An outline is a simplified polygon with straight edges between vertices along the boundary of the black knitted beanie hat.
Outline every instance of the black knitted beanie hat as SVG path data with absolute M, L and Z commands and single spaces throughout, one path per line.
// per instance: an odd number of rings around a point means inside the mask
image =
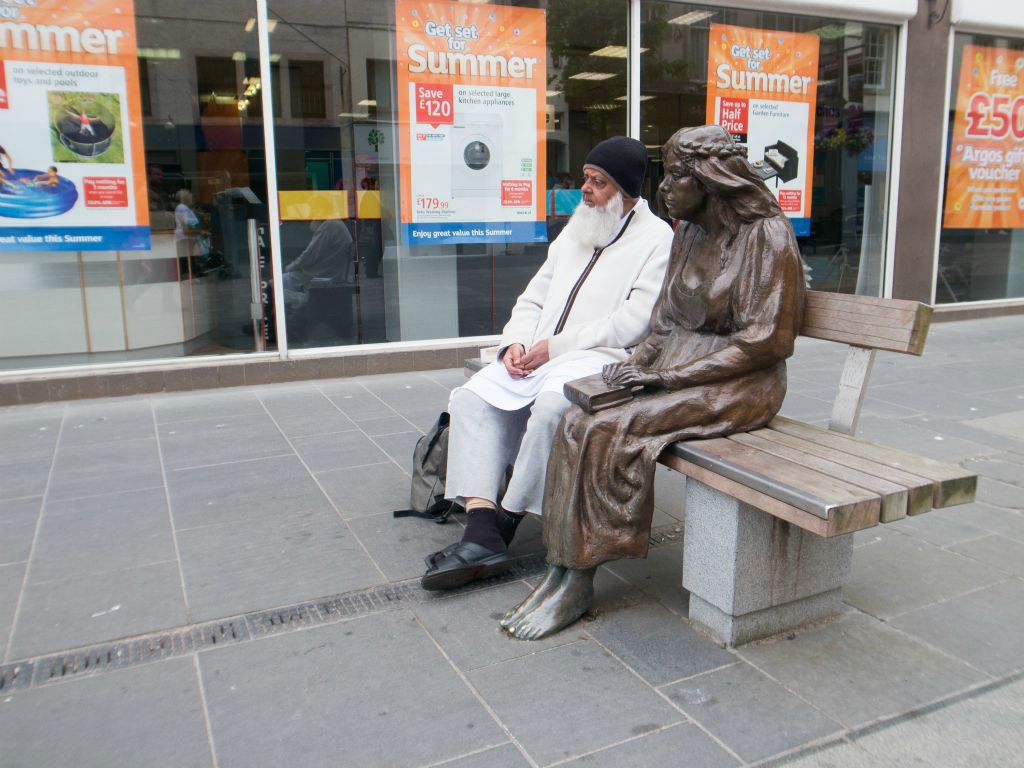
M 648 160 L 646 148 L 639 140 L 622 136 L 615 136 L 598 143 L 586 157 L 584 164 L 594 166 L 613 179 L 625 196 L 635 198 L 640 196 Z

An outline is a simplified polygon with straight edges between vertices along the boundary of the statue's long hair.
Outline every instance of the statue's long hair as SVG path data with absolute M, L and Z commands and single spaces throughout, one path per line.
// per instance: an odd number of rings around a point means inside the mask
M 662 148 L 665 160 L 670 153 L 676 156 L 705 189 L 711 214 L 721 222 L 730 239 L 736 235 L 742 224 L 765 218 L 782 215 L 782 210 L 771 192 L 747 161 L 744 149 L 736 145 L 729 134 L 719 126 L 710 125 L 693 128 L 685 128 L 676 132 Z

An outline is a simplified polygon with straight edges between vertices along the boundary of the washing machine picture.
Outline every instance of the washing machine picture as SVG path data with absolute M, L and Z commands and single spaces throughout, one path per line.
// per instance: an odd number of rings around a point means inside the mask
M 496 197 L 500 195 L 503 156 L 502 121 L 498 115 L 488 114 L 473 114 L 458 120 L 451 130 L 452 150 L 452 197 Z

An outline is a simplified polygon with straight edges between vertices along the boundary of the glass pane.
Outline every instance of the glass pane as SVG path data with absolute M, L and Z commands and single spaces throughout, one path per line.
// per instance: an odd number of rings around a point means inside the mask
M 940 236 L 936 297 L 938 303 L 1007 299 L 1024 296 L 1024 171 L 1024 44 L 1024 40 L 956 34 L 947 133 L 947 156 L 943 224 Z
M 641 5 L 641 139 L 651 148 L 652 160 L 660 168 L 659 149 L 678 128 L 708 123 L 709 34 L 713 24 L 743 29 L 735 35 L 754 39 L 759 32 L 804 33 L 817 38 L 816 98 L 807 113 L 813 122 L 813 161 L 806 168 L 811 209 L 790 214 L 805 261 L 811 268 L 812 287 L 819 290 L 879 295 L 885 244 L 895 28 L 830 19 L 645 0 Z M 781 157 L 772 151 L 785 143 L 773 139 L 755 143 L 753 126 L 747 156 L 753 161 Z M 778 71 L 793 74 L 799 64 L 792 51 L 779 49 L 784 59 Z M 651 175 L 645 195 L 653 203 L 660 172 Z M 790 186 L 783 169 L 768 187 Z M 756 50 L 750 53 L 750 71 L 762 66 Z M 771 105 L 773 97 L 762 95 L 761 102 Z M 796 168 L 807 160 L 796 156 Z M 789 153 L 788 145 L 776 151 Z
M 6 244 L 0 254 L 0 324 L 24 331 L 0 335 L 0 368 L 15 368 L 253 351 L 266 345 L 252 319 L 253 264 L 261 254 L 251 250 L 246 225 L 266 226 L 266 192 L 262 132 L 244 113 L 246 66 L 257 58 L 257 39 L 245 20 L 255 16 L 255 0 L 225 0 L 218 2 L 135 0 L 134 15 L 125 14 L 123 3 L 69 0 L 62 3 L 18 3 L 23 22 L 66 25 L 94 47 L 101 29 L 107 49 L 100 55 L 56 51 L 4 52 L 9 108 L 0 112 L 4 151 L 0 158 L 8 184 L 0 192 L 0 221 L 5 236 L 32 231 L 46 236 L 22 249 Z M 56 201 L 66 189 L 68 207 L 25 218 L 16 206 L 34 194 L 41 200 Z M 15 66 L 31 81 L 26 92 L 10 79 Z
M 283 111 L 274 121 L 282 218 L 281 231 L 286 316 L 290 347 L 309 347 L 494 334 L 504 325 L 515 299 L 546 256 L 547 242 L 411 244 L 402 229 L 401 135 L 413 129 L 399 114 L 395 2 L 314 5 L 296 0 L 270 0 L 271 53 L 282 69 Z M 543 191 L 543 204 L 549 209 L 541 239 L 553 238 L 564 224 L 577 197 L 583 157 L 598 140 L 627 131 L 625 46 L 628 13 L 626 0 L 592 0 L 587 2 L 527 0 L 485 4 L 421 3 L 424 26 L 430 13 L 459 14 L 493 24 L 501 8 L 541 10 L 547 47 L 544 129 L 532 113 L 527 142 L 544 147 L 544 164 L 527 171 Z M 487 140 L 514 130 L 496 107 L 475 123 L 485 138 L 472 138 L 456 107 L 453 125 L 421 130 L 448 141 L 449 131 L 464 131 L 478 153 Z M 438 174 L 450 174 L 464 159 L 449 152 Z M 474 51 L 471 32 L 462 38 L 452 35 L 454 50 Z M 455 79 L 455 86 L 490 86 L 484 77 Z M 518 27 L 501 31 L 501 42 L 514 48 Z M 498 190 L 510 167 L 508 161 L 487 192 Z M 411 172 L 428 173 L 423 165 Z

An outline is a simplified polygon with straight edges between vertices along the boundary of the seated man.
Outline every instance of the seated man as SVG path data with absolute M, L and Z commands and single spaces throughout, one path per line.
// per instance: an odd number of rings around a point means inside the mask
M 429 590 L 451 589 L 507 569 L 510 559 L 507 549 L 525 512 L 540 514 L 549 454 L 555 429 L 569 404 L 563 394 L 564 382 L 602 371 L 603 365 L 625 361 L 631 348 L 648 334 L 649 320 L 665 272 L 672 235 L 670 227 L 650 211 L 640 194 L 647 164 L 647 150 L 639 141 L 619 136 L 600 142 L 585 159 L 581 202 L 563 231 L 550 246 L 546 261 L 519 298 L 504 329 L 497 360 L 452 393 L 446 489 L 448 498 L 464 499 L 469 521 L 461 541 L 429 556 L 422 586 Z M 500 486 L 510 463 L 514 473 L 504 496 L 499 499 Z

